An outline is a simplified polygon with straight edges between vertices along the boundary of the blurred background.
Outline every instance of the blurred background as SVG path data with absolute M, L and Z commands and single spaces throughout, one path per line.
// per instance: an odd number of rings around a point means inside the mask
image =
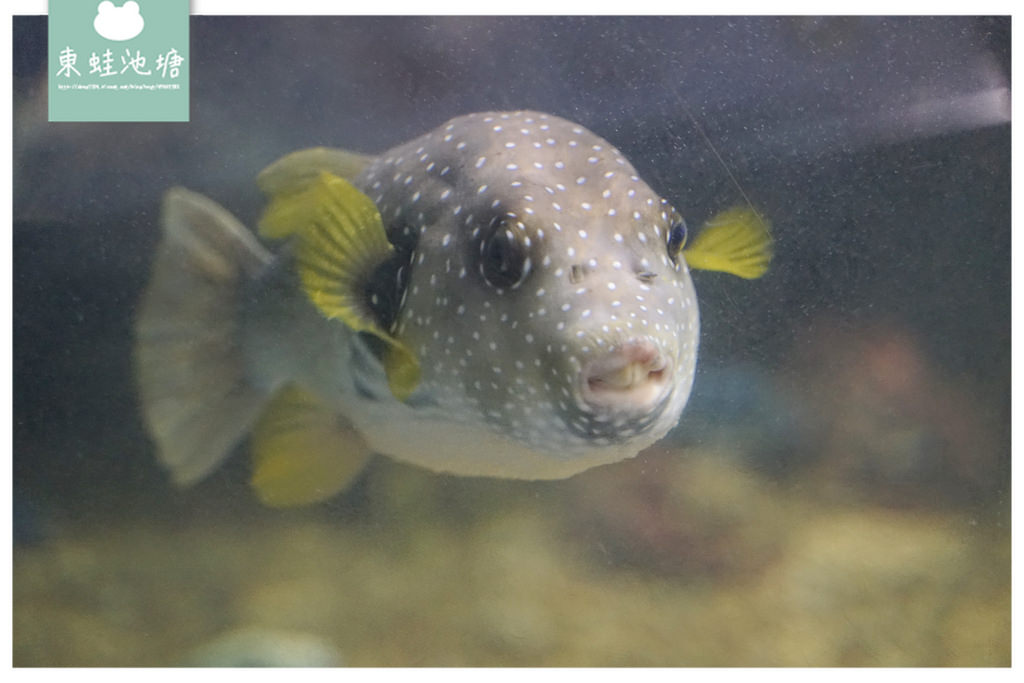
M 47 123 L 46 17 L 14 17 L 13 177 L 14 665 L 221 665 L 833 665 L 1004 666 L 1010 663 L 1010 27 L 1009 17 L 670 17 L 193 17 L 191 21 L 191 122 L 172 124 Z M 351 491 L 321 506 L 285 512 L 262 509 L 247 487 L 247 459 L 241 455 L 194 489 L 176 490 L 157 464 L 138 411 L 130 364 L 132 320 L 158 235 L 157 210 L 165 189 L 178 184 L 211 196 L 252 225 L 262 206 L 253 178 L 267 163 L 296 148 L 325 145 L 378 153 L 470 111 L 534 108 L 575 120 L 613 143 L 693 225 L 746 198 L 773 222 L 777 256 L 769 275 L 755 283 L 697 272 L 702 321 L 701 355 L 694 394 L 676 431 L 636 459 L 555 483 L 454 479 L 378 457 Z

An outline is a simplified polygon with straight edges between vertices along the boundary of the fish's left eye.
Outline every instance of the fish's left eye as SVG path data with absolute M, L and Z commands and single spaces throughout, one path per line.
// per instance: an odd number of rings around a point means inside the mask
M 671 223 L 667 233 L 667 251 L 669 256 L 674 262 L 678 262 L 678 258 L 681 251 L 686 242 L 687 236 L 687 227 L 684 219 L 678 213 L 673 210 L 671 217 Z
M 517 288 L 531 271 L 531 261 L 523 244 L 512 230 L 499 222 L 494 227 L 493 232 L 480 243 L 479 270 L 485 281 L 497 289 Z

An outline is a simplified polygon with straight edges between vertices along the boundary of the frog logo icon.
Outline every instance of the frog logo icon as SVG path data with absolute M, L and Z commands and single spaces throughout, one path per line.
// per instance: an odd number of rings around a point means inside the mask
M 120 7 L 115 6 L 110 0 L 105 0 L 98 5 L 97 14 L 93 22 L 94 29 L 101 37 L 114 41 L 122 41 L 129 40 L 137 36 L 142 32 L 145 23 L 140 11 L 138 3 L 133 0 L 129 0 Z

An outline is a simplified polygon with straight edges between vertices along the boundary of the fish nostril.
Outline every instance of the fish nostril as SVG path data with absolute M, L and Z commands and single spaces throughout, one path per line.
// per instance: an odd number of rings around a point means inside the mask
M 650 271 L 641 271 L 636 273 L 637 278 L 642 282 L 647 283 L 653 282 L 658 274 Z

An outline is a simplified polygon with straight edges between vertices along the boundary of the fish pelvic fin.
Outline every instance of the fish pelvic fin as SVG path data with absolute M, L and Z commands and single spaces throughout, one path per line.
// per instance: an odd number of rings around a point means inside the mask
M 362 470 L 372 451 L 354 427 L 325 405 L 313 394 L 294 384 L 289 384 L 278 391 L 267 405 L 253 430 L 251 444 L 253 463 L 251 484 L 261 501 L 266 505 L 279 508 L 305 505 L 322 501 L 347 488 Z
M 373 156 L 328 147 L 315 147 L 290 153 L 270 164 L 257 177 L 257 183 L 261 190 L 269 197 L 301 191 L 315 183 L 324 172 L 343 178 L 351 180 L 361 173 L 373 160 Z
M 295 235 L 297 242 L 295 251 L 298 270 L 304 291 L 313 304 L 328 318 L 339 320 L 353 330 L 371 335 L 384 343 L 384 351 L 381 357 L 392 394 L 401 401 L 407 400 L 418 384 L 421 374 L 419 361 L 411 350 L 379 324 L 367 301 L 366 286 L 378 266 L 393 256 L 394 248 L 388 240 L 379 211 L 373 201 L 345 179 L 323 171 L 316 180 L 299 191 L 287 192 L 274 197 L 261 220 L 261 234 L 277 236 Z
M 239 298 L 244 285 L 270 262 L 270 256 L 249 231 L 225 209 L 207 197 L 181 188 L 172 188 L 164 197 L 161 214 L 162 236 L 156 252 L 151 278 L 142 296 L 134 328 L 134 367 L 140 395 L 142 412 L 158 450 L 158 458 L 180 486 L 196 482 L 220 464 L 252 426 L 266 397 L 246 381 L 244 362 L 239 344 L 237 320 Z
M 724 272 L 746 279 L 757 279 L 766 273 L 773 255 L 773 242 L 770 232 L 770 224 L 749 207 L 734 207 L 721 212 L 707 222 L 692 244 L 682 252 L 690 269 L 708 270 Z

